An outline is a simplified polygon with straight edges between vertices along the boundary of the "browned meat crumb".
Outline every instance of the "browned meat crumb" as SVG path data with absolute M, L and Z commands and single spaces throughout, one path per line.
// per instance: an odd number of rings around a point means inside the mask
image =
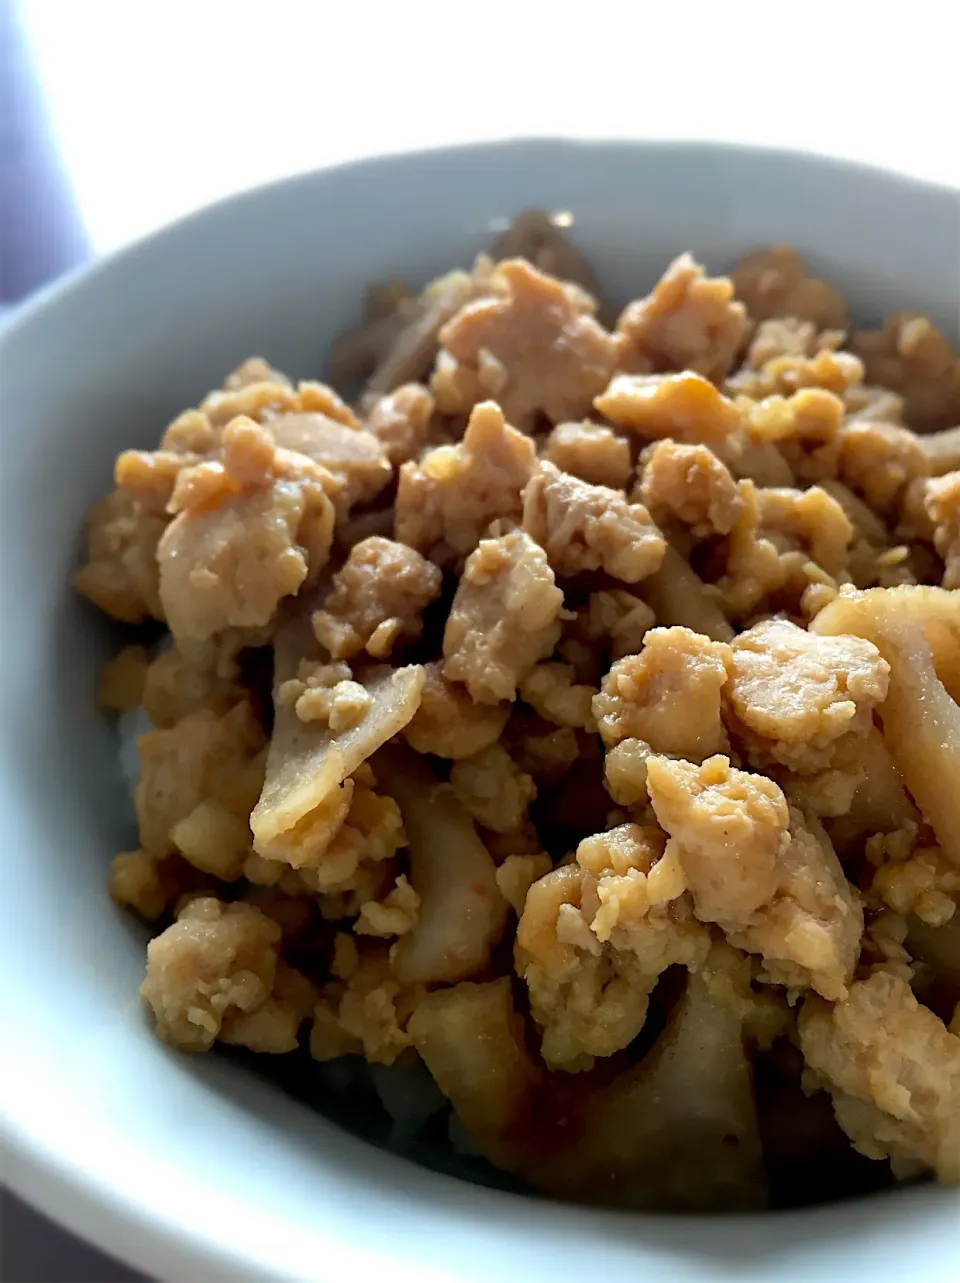
M 782 792 L 772 780 L 733 769 L 725 756 L 711 757 L 701 765 L 655 756 L 647 760 L 647 784 L 657 819 L 673 840 L 699 917 L 704 921 L 735 922 L 747 921 L 773 897 L 777 884 L 777 859 L 785 843 L 789 814 Z
M 518 917 L 522 914 L 527 894 L 531 885 L 550 871 L 552 864 L 549 856 L 541 853 L 508 855 L 498 867 L 496 874 L 497 884 L 502 894 Z
M 398 642 L 414 640 L 423 632 L 422 614 L 425 608 L 440 595 L 441 571 L 412 548 L 375 535 L 354 545 L 344 566 L 334 576 L 332 589 L 324 601 L 323 609 L 313 616 L 313 628 L 317 639 L 335 659 L 348 658 L 363 649 L 376 658 L 386 658 Z
M 575 671 L 571 665 L 555 662 L 544 662 L 535 666 L 520 682 L 521 698 L 546 720 L 560 726 L 590 730 L 596 729 L 590 705 L 597 689 L 589 685 L 579 684 L 575 681 Z
M 252 384 L 267 383 L 286 385 L 292 388 L 292 382 L 286 375 L 272 367 L 265 359 L 259 356 L 252 356 L 244 361 L 225 378 L 223 387 L 225 391 L 238 391 Z
M 917 438 L 907 429 L 881 422 L 855 421 L 844 426 L 840 438 L 838 477 L 864 499 L 869 506 L 883 515 L 889 515 L 895 512 L 909 482 L 929 474 L 929 461 Z
M 845 741 L 836 747 L 835 761 L 843 759 L 836 764 L 813 774 L 800 775 L 770 766 L 771 774 L 781 785 L 789 802 L 801 811 L 823 819 L 850 815 L 857 793 L 865 779 L 865 771 L 857 762 L 849 760 L 849 755 L 855 753 L 860 741 L 856 738 L 852 744 Z
M 333 919 L 354 916 L 365 902 L 377 899 L 389 877 L 388 862 L 407 841 L 399 809 L 393 798 L 378 790 L 376 778 L 362 768 L 349 781 L 351 786 L 347 791 L 349 805 L 333 827 L 333 832 L 320 856 L 298 870 L 298 877 L 309 890 L 320 895 L 324 916 Z
M 704 445 L 681 445 L 667 438 L 650 447 L 643 460 L 639 495 L 656 521 L 672 517 L 687 525 L 695 538 L 729 533 L 742 509 L 743 502 L 736 484 L 723 462 Z
M 151 617 L 164 619 L 164 612 L 160 596 L 157 548 L 167 524 L 167 515 L 151 512 L 124 490 L 116 489 L 88 513 L 85 523 L 88 562 L 73 576 L 73 585 L 85 597 L 104 612 L 125 623 L 139 623 Z
M 760 320 L 753 332 L 744 363 L 744 370 L 761 371 L 767 363 L 781 357 L 812 357 L 823 351 L 832 352 L 841 346 L 845 335 L 839 330 L 820 331 L 811 321 L 799 319 L 795 316 L 787 315 Z
M 148 652 L 143 646 L 126 646 L 114 657 L 102 665 L 96 703 L 103 709 L 118 712 L 136 708 L 142 703 L 149 662 Z
M 851 348 L 863 362 L 868 379 L 903 396 L 905 421 L 916 431 L 922 433 L 947 428 L 960 421 L 960 358 L 937 328 L 925 316 L 904 312 L 891 317 L 880 330 L 856 332 L 852 337 Z
M 115 902 L 132 909 L 141 917 L 149 921 L 156 921 L 172 908 L 186 895 L 197 890 L 202 880 L 188 863 L 176 855 L 158 857 L 140 849 L 118 853 L 113 859 L 107 884 L 109 893 Z
M 844 569 L 854 529 L 842 507 L 824 489 L 814 486 L 804 490 L 789 488 L 756 488 L 750 481 L 741 481 L 739 493 L 744 505 L 729 535 L 725 573 L 717 583 L 721 601 L 730 618 L 742 621 L 783 608 L 810 619 L 837 594 L 838 580 Z
M 851 980 L 857 960 L 863 928 L 863 913 L 859 896 L 848 882 L 824 828 L 811 816 L 805 817 L 791 808 L 789 840 L 778 856 L 777 889 L 772 900 L 737 930 L 729 930 L 729 942 L 763 958 L 760 980 L 785 987 L 789 995 L 811 988 L 829 1000 L 843 997 Z
M 775 394 L 756 401 L 739 396 L 737 403 L 742 411 L 747 443 L 742 454 L 732 463 L 740 475 L 749 475 L 743 464 L 761 449 L 769 460 L 774 450 L 782 458 L 789 475 L 784 480 L 816 481 L 833 477 L 837 474 L 841 431 L 844 420 L 844 404 L 838 395 L 816 387 L 805 387 L 788 395 Z M 771 475 L 757 477 L 758 483 L 774 485 L 785 484 L 780 478 Z
M 403 733 L 406 740 L 418 752 L 453 759 L 471 756 L 499 740 L 509 716 L 510 708 L 506 703 L 497 705 L 477 704 L 460 687 L 445 680 L 439 662 L 425 665 L 425 677 L 420 706 Z
M 559 470 L 550 462 L 542 462 L 524 490 L 523 524 L 526 531 L 545 551 L 554 570 L 562 577 L 599 569 L 625 582 L 634 583 L 655 571 L 663 560 L 665 541 L 643 504 L 629 502 L 621 492 L 589 484 Z
M 927 514 L 934 525 L 933 538 L 936 547 L 945 564 L 942 586 L 949 589 L 960 589 L 960 469 L 928 481 L 924 498 Z
M 150 662 L 145 674 L 141 702 L 152 723 L 159 728 L 170 728 L 188 714 L 205 708 L 221 715 L 246 698 L 247 693 L 240 681 L 240 667 L 236 654 L 245 641 L 255 645 L 259 639 L 249 633 L 237 634 L 228 630 L 218 638 L 202 643 L 191 643 L 186 654 L 174 643 L 160 653 Z
M 630 448 L 627 439 L 616 435 L 610 428 L 588 421 L 558 424 L 549 434 L 543 456 L 561 470 L 590 483 L 623 490 L 628 486 L 633 470 Z
M 112 898 L 118 903 L 130 907 L 147 920 L 156 920 L 167 910 L 168 902 L 160 871 L 162 861 L 142 850 L 117 853 L 111 863 L 111 872 L 108 879 L 108 889 Z
M 214 430 L 214 439 L 231 420 L 239 416 L 252 418 L 259 423 L 268 423 L 278 416 L 289 413 L 316 413 L 350 427 L 358 427 L 359 423 L 353 411 L 331 388 L 323 384 L 307 381 L 301 382 L 295 387 L 285 378 L 274 380 L 247 382 L 241 387 L 228 387 L 210 392 L 201 403 L 199 412 Z M 195 447 L 204 437 L 199 431 L 199 422 L 181 417 L 167 428 L 161 443 L 162 447 L 183 450 L 189 440 Z
M 167 512 L 169 503 L 181 471 L 185 468 L 202 461 L 207 455 L 161 450 L 151 452 L 132 450 L 123 451 L 117 458 L 114 470 L 114 478 L 117 488 L 135 500 L 145 511 L 159 515 Z
M 277 704 L 283 706 L 293 705 L 297 717 L 303 722 L 323 722 L 334 735 L 358 725 L 369 714 L 374 699 L 363 685 L 353 680 L 349 666 L 341 661 L 328 664 L 302 661 L 297 678 L 289 679 L 279 687 L 276 697 Z
M 734 403 L 722 395 L 712 383 L 694 371 L 663 375 L 617 375 L 602 394 L 594 399 L 594 407 L 617 426 L 648 440 L 668 437 L 689 444 L 706 444 L 724 453 L 728 439 L 737 433 L 741 425 L 741 414 Z
M 277 948 L 281 934 L 278 925 L 247 904 L 226 905 L 211 897 L 191 901 L 182 911 L 176 923 L 148 944 L 147 974 L 140 993 L 153 1011 L 161 1038 L 186 1050 L 205 1050 L 218 1038 L 270 1052 L 291 1051 L 296 1045 L 296 1029 L 308 1013 L 299 1009 L 281 990 Z M 260 1020 L 248 1023 L 244 1018 L 260 1015 Z
M 176 849 L 174 827 L 189 821 L 196 808 L 208 800 L 222 803 L 236 818 L 248 818 L 262 782 L 264 734 L 247 702 L 238 704 L 221 717 L 207 708 L 187 715 L 171 728 L 148 731 L 137 740 L 142 772 L 134 796 L 142 848 L 152 854 L 163 857 Z
M 783 551 L 789 551 L 789 541 L 805 545 L 813 562 L 829 575 L 839 577 L 842 573 L 852 535 L 850 522 L 840 505 L 820 487 L 812 486 L 804 491 L 785 488 L 768 488 L 757 492 L 760 525 Z
M 852 388 L 861 386 L 864 372 L 863 363 L 849 352 L 837 351 L 844 338 L 843 331 L 831 330 L 818 332 L 811 322 L 788 317 L 764 320 L 757 327 L 743 367 L 727 381 L 727 392 L 744 394 L 756 401 L 775 395 L 787 396 L 805 387 L 828 390 L 842 397 Z
M 905 980 L 880 972 L 853 985 L 846 999 L 833 1006 L 813 998 L 805 1003 L 799 1019 L 800 1043 L 807 1063 L 831 1093 L 837 1118 L 859 1151 L 873 1158 L 890 1158 L 903 1176 L 933 1169 L 943 1181 L 960 1184 L 960 1038 L 948 1032 L 934 1013 L 918 1003 Z
M 609 640 L 612 660 L 639 652 L 645 635 L 655 622 L 655 612 L 641 599 L 622 589 L 614 589 L 593 593 L 589 596 L 586 624 L 587 635 L 592 641 Z
M 565 775 L 579 760 L 581 748 L 575 730 L 569 727 L 556 727 L 538 718 L 529 719 L 525 714 L 512 718 L 508 728 L 512 753 L 519 765 L 530 774 L 539 785 L 552 784 Z
M 790 813 L 781 789 L 770 779 L 731 768 L 727 758 L 717 755 L 699 766 L 655 756 L 647 761 L 647 786 L 657 819 L 670 835 L 667 851 L 675 850 L 700 919 L 719 923 L 734 945 L 764 957 L 763 978 L 797 991 L 810 986 L 829 999 L 843 998 L 851 980 L 863 927 L 862 911 L 823 829 L 807 827 L 798 812 Z
M 872 643 L 856 636 L 820 637 L 786 620 L 772 620 L 761 623 L 735 637 L 731 647 L 730 679 L 727 691 L 733 732 L 748 761 L 759 770 L 776 762 L 800 773 L 811 773 L 828 767 L 841 737 L 864 737 L 872 726 L 873 713 L 886 697 L 890 668 Z
M 865 848 L 868 864 L 877 866 L 871 877 L 866 871 L 861 874 L 861 884 L 868 896 L 883 903 L 902 915 L 911 915 L 933 927 L 942 926 L 954 917 L 960 892 L 960 869 L 950 864 L 940 846 L 920 842 L 917 824 L 890 834 L 876 833 L 868 839 Z
M 729 370 L 746 334 L 747 320 L 745 307 L 733 298 L 733 284 L 726 278 L 707 278 L 703 269 L 689 254 L 683 254 L 673 261 L 648 297 L 628 304 L 617 322 L 617 333 L 622 343 L 618 366 L 631 373 L 650 373 L 692 370 L 712 380 L 722 379 Z
M 307 457 L 278 448 L 270 431 L 244 418 L 233 419 L 223 433 L 224 460 L 183 469 L 170 503 L 177 513 L 158 544 L 159 590 L 165 616 L 176 639 L 203 641 L 227 627 L 257 627 L 269 624 L 281 599 L 294 593 L 326 564 L 332 539 L 334 512 L 329 496 L 330 474 Z
M 438 407 L 445 413 L 464 413 L 488 398 L 496 398 L 509 421 L 524 426 L 539 412 L 555 423 L 576 419 L 588 413 L 593 399 L 609 381 L 617 356 L 617 343 L 592 316 L 593 302 L 583 291 L 542 274 L 521 258 L 500 263 L 489 278 L 489 294 L 465 305 L 440 331 L 441 349 L 430 385 Z
M 428 389 L 421 384 L 408 383 L 377 399 L 367 416 L 366 427 L 380 442 L 390 463 L 395 467 L 416 458 L 431 440 L 431 423 L 434 412 L 434 401 Z
M 418 463 L 410 462 L 401 467 L 396 504 L 395 536 L 397 540 L 439 560 L 461 557 L 472 551 L 495 518 L 519 518 L 522 510 L 521 494 L 535 467 L 536 457 L 533 441 L 507 425 L 503 412 L 494 402 L 483 402 L 473 408 L 461 443 L 454 446 L 441 446 L 426 452 Z
M 390 891 L 380 900 L 369 900 L 362 904 L 354 930 L 356 934 L 385 938 L 395 938 L 410 932 L 418 924 L 420 897 L 407 880 L 406 876 L 401 874 Z
M 314 1009 L 310 1041 L 311 1056 L 323 1062 L 349 1054 L 363 1054 L 371 1063 L 392 1064 L 411 1044 L 406 1027 L 420 991 L 419 986 L 402 986 L 392 972 L 386 947 L 376 943 L 360 947 L 352 936 L 342 933 L 336 938 L 332 970 L 334 978 L 323 987 L 319 1001 Z
M 260 1053 L 277 1054 L 288 1053 L 297 1049 L 299 1028 L 309 1019 L 318 995 L 315 984 L 280 958 L 277 964 L 276 978 L 271 996 L 252 1011 L 233 1011 L 224 1019 L 219 1036 L 219 1041 Z
M 577 866 L 564 866 L 548 873 L 528 890 L 517 933 L 517 970 L 527 984 L 532 1018 L 542 1033 L 540 1053 L 547 1066 L 571 1072 L 590 1070 L 596 1056 L 608 1056 L 630 1043 L 645 1023 L 654 976 L 647 976 L 631 954 L 605 949 L 591 932 L 579 906 L 583 877 Z
M 474 756 L 456 760 L 451 770 L 450 783 L 456 795 L 474 820 L 493 832 L 505 833 L 520 829 L 525 822 L 529 804 L 536 796 L 536 787 L 531 777 L 516 765 L 502 744 L 493 744 Z
M 658 830 L 629 824 L 583 841 L 577 851 L 577 864 L 560 866 L 529 888 L 517 933 L 517 969 L 528 985 L 533 1018 L 542 1030 L 542 1055 L 548 1065 L 570 1071 L 590 1069 L 594 1057 L 610 1055 L 631 1042 L 645 1024 L 650 994 L 660 973 L 676 962 L 693 968 L 701 964 L 709 946 L 708 933 L 692 916 L 681 898 L 684 886 L 678 867 L 662 858 L 663 840 Z
M 606 747 L 612 748 L 626 738 L 640 739 L 652 747 L 654 752 L 679 755 L 698 761 L 729 748 L 721 717 L 721 695 L 728 678 L 732 657 L 730 647 L 682 627 L 652 629 L 646 633 L 641 653 L 617 660 L 604 680 L 602 690 L 593 698 L 593 712 Z
M 749 374 L 742 372 L 727 382 L 728 390 L 746 394 L 756 400 L 776 395 L 789 396 L 802 389 L 818 389 L 828 391 L 843 399 L 850 389 L 859 386 L 863 376 L 863 364 L 850 353 L 821 347 L 811 356 L 785 355 L 773 358 L 764 363 L 760 370 Z
M 451 609 L 443 637 L 444 678 L 464 684 L 475 703 L 492 704 L 514 699 L 518 684 L 536 662 L 550 654 L 559 636 L 563 598 L 543 550 L 524 532 L 517 530 L 498 538 L 483 540 L 467 560 Z
M 182 455 L 188 463 L 214 452 L 219 440 L 219 433 L 203 409 L 193 408 L 185 410 L 168 424 L 160 439 L 159 452 L 169 452 Z
M 847 330 L 848 315 L 844 299 L 824 281 L 808 276 L 805 264 L 793 250 L 786 246 L 773 246 L 747 255 L 730 274 L 737 296 L 745 305 L 752 319 L 759 322 L 773 317 L 786 317 L 810 322 L 819 330 Z

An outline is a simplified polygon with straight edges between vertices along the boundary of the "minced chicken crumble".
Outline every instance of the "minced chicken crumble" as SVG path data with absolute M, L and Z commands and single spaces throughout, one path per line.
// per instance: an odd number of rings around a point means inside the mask
M 878 1187 L 866 1170 L 960 1182 L 960 358 L 927 318 L 904 312 L 876 331 L 852 331 L 845 299 L 784 246 L 756 251 L 719 278 L 684 254 L 607 328 L 588 266 L 543 214 L 525 213 L 493 252 L 415 294 L 395 281 L 368 294 L 366 322 L 335 346 L 336 379 L 367 379 L 352 406 L 324 383 L 295 381 L 254 357 L 164 430 L 157 450 L 121 453 L 112 492 L 89 513 L 78 591 L 124 625 L 166 624 L 165 644 L 140 636 L 103 667 L 98 702 L 113 713 L 141 708 L 153 726 L 139 738 L 138 847 L 114 857 L 109 893 L 153 925 L 141 995 L 164 1041 L 195 1052 L 223 1042 L 266 1054 L 426 1068 L 474 1145 L 493 1165 L 554 1196 L 636 1208 L 741 1209 Z

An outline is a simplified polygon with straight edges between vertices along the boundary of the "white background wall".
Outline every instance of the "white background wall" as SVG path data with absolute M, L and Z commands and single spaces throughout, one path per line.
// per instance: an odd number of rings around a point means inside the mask
M 713 0 L 563 0 L 550 4 L 525 0 L 339 0 L 22 0 L 22 9 L 58 140 L 94 249 L 107 250 L 220 195 L 281 175 L 362 154 L 485 137 L 537 133 L 620 136 L 724 138 L 808 148 L 849 156 L 960 184 L 960 94 L 953 0 L 909 0 L 898 5 L 850 0 L 748 3 Z

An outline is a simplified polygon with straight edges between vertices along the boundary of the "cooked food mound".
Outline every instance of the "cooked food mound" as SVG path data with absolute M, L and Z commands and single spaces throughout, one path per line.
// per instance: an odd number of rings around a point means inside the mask
M 112 490 L 89 514 L 78 592 L 136 634 L 103 669 L 98 702 L 139 731 L 132 783 L 138 845 L 113 857 L 109 893 L 151 926 L 141 998 L 160 1039 L 187 1052 L 227 1047 L 335 1117 L 380 1118 L 380 1141 L 433 1165 L 561 1198 L 631 1209 L 715 1211 L 803 1205 L 924 1177 L 960 1184 L 960 358 L 926 317 L 904 312 L 876 330 L 853 330 L 844 298 L 785 246 L 758 250 L 718 278 L 684 253 L 619 314 L 548 216 L 525 212 L 491 252 L 414 292 L 395 280 L 369 290 L 363 322 L 334 345 L 327 382 L 295 380 L 253 356 L 163 430 L 156 448 L 121 453 Z

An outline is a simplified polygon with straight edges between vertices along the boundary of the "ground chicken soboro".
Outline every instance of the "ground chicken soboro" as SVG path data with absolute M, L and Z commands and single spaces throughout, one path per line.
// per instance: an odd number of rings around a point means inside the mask
M 936 548 L 944 562 L 943 587 L 952 590 L 960 589 L 960 471 L 952 471 L 941 477 L 932 479 L 927 483 L 925 493 L 925 505 L 927 513 L 934 526 L 933 540 Z
M 695 538 L 703 538 L 713 534 L 724 535 L 730 532 L 743 506 L 743 501 L 734 479 L 722 461 L 704 445 L 680 445 L 670 439 L 659 442 L 647 452 L 642 464 L 642 476 L 639 495 L 655 519 L 675 519 L 687 525 Z
M 549 435 L 543 456 L 561 470 L 594 484 L 623 489 L 627 487 L 633 468 L 629 444 L 625 438 L 617 436 L 611 429 L 588 421 L 577 423 L 564 423 L 557 425 Z
M 464 413 L 489 397 L 498 401 L 509 421 L 525 427 L 539 412 L 555 423 L 573 419 L 589 411 L 593 397 L 604 388 L 617 361 L 617 343 L 593 317 L 594 302 L 583 290 L 545 275 L 520 258 L 500 263 L 489 279 L 490 294 L 466 305 L 440 332 L 440 349 L 430 387 L 439 408 L 446 413 Z
M 97 698 L 104 709 L 153 723 L 138 740 L 137 843 L 111 860 L 108 893 L 152 926 L 142 996 L 166 1042 L 197 1052 L 218 1043 L 301 1058 L 312 1098 L 335 1091 L 316 1063 L 360 1054 L 397 1085 L 382 1100 L 416 1148 L 446 1131 L 445 1097 L 483 1155 L 544 1193 L 640 1208 L 747 1209 L 765 1202 L 764 1160 L 783 1133 L 770 1085 L 837 1118 L 832 1138 L 813 1128 L 794 1143 L 800 1201 L 817 1201 L 845 1134 L 873 1172 L 960 1181 L 960 868 L 955 787 L 960 750 L 960 436 L 956 354 L 928 320 L 906 312 L 848 342 L 845 300 L 784 246 L 756 251 L 727 277 L 713 277 L 685 254 L 607 330 L 597 320 L 592 273 L 549 216 L 528 211 L 488 256 L 415 292 L 396 280 L 370 293 L 364 327 L 336 349 L 341 370 L 373 373 L 352 407 L 324 383 L 294 381 L 253 357 L 167 426 L 156 450 L 127 449 L 116 460 L 113 491 L 91 511 L 78 590 L 123 625 L 148 627 L 104 667 Z M 414 1102 L 402 1080 L 431 1073 L 439 1089 Z
M 729 718 L 736 721 L 736 736 L 752 765 L 760 769 L 774 762 L 785 765 L 801 775 L 829 767 L 839 741 L 844 737 L 863 738 L 872 726 L 873 713 L 887 694 L 889 666 L 871 642 L 857 637 L 818 637 L 785 620 L 770 620 L 741 633 L 732 643 L 728 702 Z
M 721 717 L 721 695 L 728 680 L 732 661 L 731 647 L 681 627 L 663 629 L 655 628 L 645 634 L 641 653 L 615 661 L 604 681 L 602 689 L 593 699 L 593 712 L 606 747 L 612 748 L 628 737 L 647 742 L 654 752 L 679 756 L 698 762 L 729 746 Z
M 461 443 L 427 450 L 417 462 L 407 462 L 400 468 L 395 513 L 395 540 L 428 554 L 437 562 L 463 557 L 473 550 L 494 519 L 518 519 L 522 510 L 521 494 L 534 469 L 536 458 L 533 442 L 508 424 L 500 407 L 492 402 L 482 402 L 472 410 Z
M 317 639 L 335 659 L 347 658 L 363 649 L 376 658 L 386 658 L 398 641 L 416 639 L 422 632 L 422 612 L 440 593 L 442 578 L 440 570 L 411 548 L 381 537 L 373 536 L 353 546 L 343 568 L 335 575 L 333 591 L 326 598 L 324 609 L 314 616 L 313 627 Z
M 721 379 L 729 370 L 748 328 L 746 308 L 733 298 L 734 287 L 728 278 L 710 279 L 688 253 L 672 262 L 651 295 L 628 305 L 618 320 L 617 329 L 622 345 L 618 364 L 622 369 L 638 373 L 692 370 L 712 380 Z
M 543 549 L 522 530 L 494 539 L 484 540 L 466 562 L 443 636 L 444 678 L 464 684 L 475 703 L 492 704 L 514 699 L 518 683 L 537 662 L 551 653 L 560 635 L 559 617 L 563 599 Z
M 665 546 L 663 536 L 642 504 L 629 502 L 623 493 L 603 486 L 591 485 L 561 471 L 549 462 L 542 462 L 524 490 L 523 525 L 528 534 L 542 546 L 557 574 L 563 577 L 600 569 L 625 583 L 634 583 L 653 573 L 662 562 Z
M 307 457 L 278 448 L 270 431 L 239 416 L 223 431 L 223 461 L 206 462 L 181 470 L 168 507 L 176 514 L 162 535 L 157 549 L 160 600 L 174 639 L 200 642 L 229 627 L 251 628 L 270 624 L 281 598 L 297 593 L 308 577 L 316 577 L 327 561 L 332 537 L 334 516 L 330 493 L 337 489 L 331 474 Z
M 391 464 L 395 466 L 416 458 L 429 441 L 434 410 L 434 401 L 428 390 L 421 385 L 413 383 L 404 385 L 377 400 L 370 411 L 366 426 L 381 443 Z

